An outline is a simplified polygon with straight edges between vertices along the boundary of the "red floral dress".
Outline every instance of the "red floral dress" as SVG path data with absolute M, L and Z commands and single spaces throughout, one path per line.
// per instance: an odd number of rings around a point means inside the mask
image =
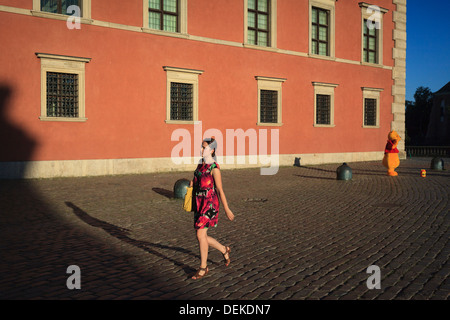
M 212 227 L 216 227 L 218 221 L 219 205 L 219 200 L 215 188 L 214 179 L 212 175 L 212 170 L 216 168 L 220 169 L 218 164 L 215 162 L 211 164 L 201 163 L 198 166 L 194 173 L 193 186 L 193 194 L 195 198 L 194 205 L 194 229 L 200 229 Z

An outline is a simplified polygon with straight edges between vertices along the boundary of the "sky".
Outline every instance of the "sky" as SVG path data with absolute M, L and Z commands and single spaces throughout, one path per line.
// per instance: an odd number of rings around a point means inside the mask
M 436 92 L 450 81 L 450 0 L 407 0 L 407 42 L 406 65 L 406 100 L 414 101 L 414 93 L 419 86 L 429 87 L 432 92 Z

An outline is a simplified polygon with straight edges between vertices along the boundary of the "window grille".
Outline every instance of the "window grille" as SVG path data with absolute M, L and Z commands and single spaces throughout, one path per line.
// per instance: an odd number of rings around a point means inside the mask
M 260 90 L 260 123 L 277 123 L 278 119 L 278 92 L 273 90 Z
M 364 125 L 367 126 L 376 126 L 377 104 L 377 100 L 375 99 L 365 98 L 365 102 L 364 107 L 365 105 L 364 112 Z
M 331 106 L 330 102 L 331 100 L 331 96 L 329 95 L 325 95 L 317 94 L 316 97 L 316 124 L 322 124 L 327 125 L 331 124 L 330 122 Z
M 193 84 L 171 82 L 171 86 L 170 95 L 171 93 L 170 102 L 170 120 L 193 120 Z
M 79 102 L 78 75 L 76 74 L 65 73 L 47 72 L 47 112 L 47 117 L 79 117 Z
M 330 14 L 328 10 L 312 7 L 312 22 L 311 29 L 312 49 L 312 53 L 315 54 L 329 56 L 329 16 Z
M 173 32 L 179 32 L 179 28 L 178 17 L 179 7 L 178 0 L 149 0 L 149 28 Z
M 83 0 L 41 0 L 41 11 L 53 13 L 55 13 L 67 15 L 72 15 L 68 13 L 67 12 L 67 8 L 71 6 L 71 5 L 75 5 L 81 8 L 81 1 Z
M 270 0 L 248 0 L 248 43 L 261 46 L 270 46 L 269 32 L 270 24 L 269 18 L 270 6 Z

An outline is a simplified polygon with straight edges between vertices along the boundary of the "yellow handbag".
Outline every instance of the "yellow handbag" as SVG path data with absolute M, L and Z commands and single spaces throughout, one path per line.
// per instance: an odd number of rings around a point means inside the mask
M 185 211 L 190 212 L 192 211 L 192 200 L 193 196 L 192 195 L 193 191 L 193 187 L 188 187 L 187 190 L 186 194 L 184 199 L 183 208 Z

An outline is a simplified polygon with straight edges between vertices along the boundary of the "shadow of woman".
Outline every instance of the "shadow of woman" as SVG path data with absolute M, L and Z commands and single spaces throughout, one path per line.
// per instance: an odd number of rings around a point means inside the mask
M 128 236 L 130 231 L 130 230 L 116 226 L 93 217 L 69 201 L 64 203 L 73 210 L 74 214 L 84 222 L 94 227 L 102 229 L 111 235 L 120 240 L 141 249 L 158 257 L 168 260 L 178 267 L 182 268 L 187 275 L 192 275 L 197 270 L 181 262 L 167 256 L 151 248 L 151 247 L 168 250 L 178 251 L 194 257 L 200 260 L 200 256 L 195 254 L 190 251 L 180 247 L 174 247 L 158 244 L 150 243 L 145 241 L 133 239 Z

